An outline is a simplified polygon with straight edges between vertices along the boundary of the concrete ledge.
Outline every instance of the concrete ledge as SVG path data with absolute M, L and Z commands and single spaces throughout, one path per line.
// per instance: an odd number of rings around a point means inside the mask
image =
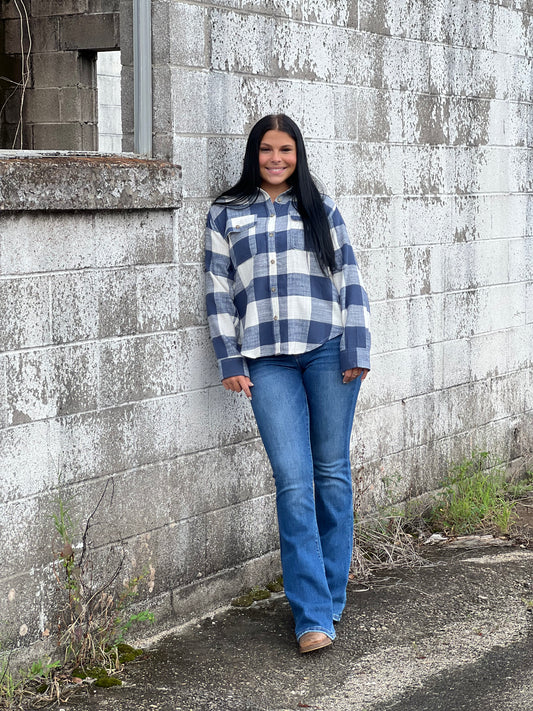
M 181 167 L 166 162 L 127 155 L 108 155 L 97 153 L 76 153 L 52 151 L 35 152 L 0 151 L 0 211 L 56 210 L 60 211 L 134 209 L 162 209 L 177 208 L 181 203 Z

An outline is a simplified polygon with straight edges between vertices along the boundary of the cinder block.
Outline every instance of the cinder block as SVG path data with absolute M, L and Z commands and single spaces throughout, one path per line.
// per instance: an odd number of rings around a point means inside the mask
M 366 410 L 359 408 L 356 414 L 354 430 L 352 440 L 357 448 L 358 441 L 364 448 L 364 452 L 373 457 L 380 458 L 404 450 L 404 429 L 401 403 L 394 403 L 389 405 Z M 383 437 L 381 433 L 387 431 L 387 437 Z M 365 381 L 365 390 L 367 384 Z
M 52 512 L 44 502 L 45 496 L 41 503 L 35 496 L 24 500 L 4 504 L 0 504 L 0 514 L 4 522 L 9 521 L 9 526 L 2 527 L 3 559 L 2 572 L 6 571 L 8 577 L 32 570 L 36 571 L 45 566 L 49 565 L 53 559 L 52 546 L 55 541 L 56 533 L 53 527 Z M 38 624 L 36 613 L 35 617 L 29 619 L 28 632 L 31 636 L 36 636 Z M 27 622 L 17 618 L 17 629 Z M 23 634 L 18 639 L 27 635 Z
M 59 587 L 50 566 L 45 566 L 38 569 L 32 568 L 28 571 L 15 568 L 10 576 L 0 582 L 0 614 L 4 622 L 2 626 L 2 638 L 5 647 L 8 639 L 18 646 L 19 652 L 26 646 L 31 646 L 31 654 L 35 654 L 43 640 L 43 632 L 51 633 L 55 631 L 57 620 L 57 611 L 65 602 L 61 597 Z M 15 665 L 15 658 L 10 661 Z
M 96 122 L 92 123 L 82 123 L 81 127 L 82 129 L 81 133 L 82 139 L 81 149 L 84 151 L 96 151 L 98 147 L 98 128 Z
M 499 331 L 491 333 L 487 333 L 474 336 L 469 340 L 470 344 L 470 370 L 471 378 L 475 380 L 482 380 L 506 373 L 510 369 L 509 364 L 509 344 L 511 336 L 517 329 L 513 329 L 510 333 L 506 331 Z
M 94 244 L 92 215 L 61 213 L 37 213 L 33 214 L 20 212 L 2 216 L 2 249 L 0 255 L 0 270 L 3 275 L 77 269 L 94 266 Z
M 132 335 L 137 332 L 137 295 L 136 274 L 132 269 L 114 269 L 102 271 L 99 276 L 98 287 L 98 319 L 99 337 L 104 338 L 116 336 Z
M 480 332 L 478 325 L 480 314 L 482 296 L 479 290 L 471 290 L 444 295 L 444 326 L 445 332 L 450 340 L 465 338 Z
M 178 352 L 176 334 L 153 334 L 148 336 L 108 341 L 100 344 L 99 395 L 99 403 L 105 407 L 115 406 L 123 403 L 168 395 L 177 392 Z
M 32 9 L 32 16 L 42 16 L 47 17 L 57 15 L 84 14 L 88 9 L 88 0 L 39 0 L 36 7 Z
M 121 6 L 121 0 L 87 0 L 89 13 L 97 13 L 108 12 L 119 13 Z
M 98 112 L 98 129 L 99 137 L 103 135 L 115 135 L 121 138 L 121 111 L 120 106 L 110 106 L 100 105 Z
M 27 89 L 24 105 L 24 110 L 27 121 L 31 123 L 58 123 L 60 119 L 60 113 L 59 90 L 56 88 L 48 89 Z
M 208 54 L 206 26 L 207 10 L 203 5 L 194 5 L 181 3 L 168 3 L 168 22 L 164 28 L 158 28 L 157 23 L 153 27 L 153 37 L 164 38 L 168 35 L 168 54 L 162 58 L 162 62 L 169 62 L 173 65 L 207 67 L 208 63 Z M 166 39 L 163 39 L 163 49 L 166 44 Z M 218 12 L 212 9 L 212 13 Z
M 481 331 L 495 331 L 511 327 L 517 327 L 525 324 L 526 310 L 526 285 L 522 283 L 496 285 L 481 291 L 483 308 L 481 312 Z
M 477 196 L 464 196 L 453 199 L 453 210 L 450 234 L 455 242 L 464 242 L 480 238 L 485 239 L 491 235 L 492 211 L 490 208 L 490 201 L 493 197 Z
M 171 459 L 184 452 L 182 441 L 182 436 L 187 437 L 191 432 L 196 437 L 200 437 L 199 431 L 201 418 L 205 418 L 205 410 L 201 406 L 197 408 L 196 422 L 190 423 L 183 418 L 183 395 L 168 397 L 136 403 L 133 408 L 133 452 L 134 466 L 141 466 L 160 461 Z M 205 436 L 202 440 L 203 446 L 196 446 L 196 449 L 202 449 L 205 444 Z
M 245 502 L 256 497 L 274 494 L 274 484 L 270 466 L 260 438 L 221 448 L 215 448 L 179 457 L 169 463 L 170 492 L 169 498 L 173 519 L 177 521 Z
M 243 393 L 237 394 L 226 391 L 222 386 L 218 385 L 209 389 L 209 414 L 207 435 L 204 422 L 204 438 L 218 446 L 237 443 L 247 439 L 257 437 L 257 429 L 250 403 L 245 397 Z
M 220 137 L 208 139 L 205 144 L 193 139 L 183 139 L 179 142 L 184 148 L 194 142 L 191 147 L 194 152 L 187 160 L 189 171 L 190 189 L 184 190 L 184 195 L 195 197 L 205 197 L 206 192 L 205 187 L 201 188 L 201 181 L 205 179 L 204 186 L 208 184 L 208 194 L 214 197 L 238 180 L 242 169 L 242 159 L 245 148 L 245 141 L 241 138 Z M 195 165 L 191 165 L 194 156 L 199 162 Z M 206 147 L 206 154 L 202 154 Z M 183 169 L 186 174 L 185 163 Z
M 421 93 L 428 93 L 429 89 L 430 69 L 430 48 L 427 44 L 420 42 L 409 42 L 404 39 L 385 37 L 381 39 L 382 53 L 382 86 L 387 89 Z
M 203 265 L 182 265 L 180 268 L 180 290 L 179 294 L 180 312 L 180 327 L 203 326 L 207 323 L 207 317 L 205 301 L 205 278 Z
M 189 328 L 181 330 L 178 335 L 179 350 L 178 365 L 178 386 L 180 391 L 188 391 L 200 389 L 210 386 L 219 385 L 220 379 L 217 364 L 207 327 Z
M 245 503 L 208 514 L 207 517 L 206 574 L 211 574 L 221 569 L 230 568 L 252 558 L 258 557 L 276 549 L 279 546 L 275 514 L 274 497 L 270 496 L 255 499 Z
M 98 361 L 95 346 L 91 344 L 22 352 L 18 354 L 8 356 L 6 372 L 8 391 L 8 404 L 10 411 L 10 420 L 12 424 L 21 424 L 64 414 L 92 410 L 97 406 L 98 374 Z
M 60 33 L 60 49 L 65 50 L 94 50 L 98 51 L 120 49 L 119 25 L 117 13 L 107 12 L 106 13 L 88 14 L 81 16 L 71 15 L 62 17 L 59 25 Z
M 39 88 L 54 87 L 73 87 L 77 85 L 80 80 L 79 69 L 79 63 L 77 52 L 70 52 L 32 53 L 32 66 L 34 86 Z
M 49 444 L 49 424 L 43 420 L 0 430 L 0 449 L 2 453 L 2 481 L 0 485 L 0 503 L 12 502 L 30 497 L 47 490 L 56 485 L 59 474 L 52 459 Z
M 386 165 L 386 147 L 353 143 L 338 146 L 335 150 L 335 194 L 368 195 L 385 195 L 393 193 L 393 188 L 388 175 L 388 162 Z M 353 170 L 354 165 L 358 165 L 358 171 Z
M 5 372 L 6 374 L 6 358 L 2 355 L 0 355 L 0 430 L 8 426 L 9 416 L 7 402 L 7 390 Z
M 530 365 L 533 358 L 533 324 L 527 322 L 524 326 L 516 327 L 511 330 L 507 335 L 506 343 L 507 351 L 507 370 L 521 370 L 523 373 Z
M 529 283 L 526 286 L 526 323 L 533 323 L 533 284 Z
M 33 148 L 36 150 L 63 150 L 78 151 L 83 148 L 82 127 L 79 123 L 57 124 L 51 124 L 35 124 L 33 127 Z
M 307 140 L 317 139 L 322 140 L 335 139 L 335 117 L 332 108 L 335 104 L 335 88 L 326 84 L 311 83 L 304 83 L 301 90 L 301 112 L 291 114 L 301 116 L 300 121 L 301 129 Z M 289 90 L 297 88 L 292 83 Z
M 183 109 L 182 106 L 188 103 L 181 91 L 180 87 L 173 84 L 171 78 L 171 69 L 168 65 L 161 67 L 155 67 L 152 72 L 153 110 L 153 132 L 158 133 L 168 133 L 172 132 L 173 124 Z M 181 100 L 174 100 L 173 95 L 176 91 L 179 95 Z M 174 107 L 179 105 L 178 113 L 174 113 Z M 194 106 L 196 102 L 189 102 Z
M 387 298 L 394 298 L 423 295 L 442 291 L 441 279 L 442 275 L 441 264 L 441 248 L 436 245 L 432 247 L 428 246 L 399 248 L 390 249 L 387 253 Z
M 55 449 L 59 452 L 62 480 L 66 484 L 86 480 L 119 471 L 124 471 L 137 466 L 137 447 L 142 445 L 137 443 L 134 425 L 134 407 L 130 405 L 87 413 L 82 413 L 59 418 L 51 426 L 50 439 Z M 142 446 L 149 446 L 149 441 L 143 441 Z
M 156 531 L 152 534 L 148 543 L 148 549 L 154 551 L 153 558 L 156 562 L 155 585 L 155 590 L 168 588 L 169 585 L 180 588 L 204 577 L 206 573 L 206 552 L 207 520 L 204 515 L 176 523 L 160 531 Z
M 436 436 L 435 427 L 435 420 L 439 415 L 437 404 L 437 393 L 429 393 L 420 397 L 407 399 L 402 404 L 404 443 L 405 450 L 410 450 L 415 447 L 419 447 L 429 442 Z
M 423 195 L 444 192 L 444 180 L 446 176 L 434 169 L 435 155 L 439 151 L 434 147 L 415 145 L 405 145 L 400 147 L 391 146 L 391 158 L 400 174 L 401 189 L 397 193 L 409 195 Z
M 494 411 L 494 415 L 491 419 L 496 421 L 501 419 L 515 417 L 526 411 L 525 393 L 523 385 L 524 381 L 524 371 L 518 371 L 493 378 L 490 382 L 490 400 Z
M 117 76 L 110 76 L 99 72 L 98 73 L 98 103 L 103 106 L 115 106 L 120 107 L 121 103 L 121 95 L 120 74 Z M 101 57 L 107 54 L 115 54 L 113 53 L 101 53 Z
M 225 113 L 223 108 L 228 104 L 229 97 L 216 96 L 210 92 L 215 78 L 223 75 L 217 74 L 210 75 L 205 70 L 185 69 L 180 67 L 171 69 L 156 67 L 153 72 L 154 86 L 154 91 L 156 98 L 154 105 L 154 123 L 157 127 L 158 132 L 164 132 L 172 130 L 176 133 L 186 133 L 203 134 L 208 132 L 210 122 Z M 193 103 L 189 100 L 192 96 L 196 97 Z M 235 120 L 240 121 L 237 116 Z
M 48 293 L 49 285 L 47 278 L 38 276 L 27 278 L 0 280 L 0 352 L 44 345 L 50 343 L 50 318 Z
M 211 203 L 210 199 L 188 199 L 183 201 L 181 208 L 175 212 L 174 231 L 174 248 L 175 260 L 181 264 L 194 263 L 203 263 L 204 259 L 205 229 L 207 214 Z
M 91 543 L 93 549 L 118 540 L 123 541 L 172 524 L 169 500 L 172 483 L 169 478 L 169 463 L 163 462 L 116 474 L 107 480 L 85 482 L 76 487 L 76 497 L 80 511 L 79 521 L 85 521 L 89 517 L 103 493 L 106 482 L 109 481 L 108 489 L 92 520 Z
M 304 3 L 295 3 L 292 15 L 294 18 L 299 9 L 297 5 L 303 5 L 302 12 L 304 21 L 328 25 L 336 25 L 345 26 L 353 23 L 357 2 L 352 0 L 318 0 L 304 0 Z
M 210 438 L 209 419 L 209 414 L 206 422 L 206 415 L 209 411 L 209 396 L 207 390 L 197 390 L 180 394 L 176 399 L 177 417 L 177 449 L 180 454 L 187 454 L 204 450 L 207 442 L 215 442 Z
M 173 253 L 172 216 L 170 211 L 154 211 L 136 210 L 138 211 L 98 212 L 94 214 L 94 228 L 97 251 L 95 255 L 98 265 L 104 268 L 115 266 L 126 266 L 138 264 L 158 264 L 172 261 Z
M 271 74 L 274 51 L 282 68 L 297 70 L 292 64 L 291 54 L 295 53 L 295 47 L 301 38 L 293 35 L 293 51 L 286 57 L 283 52 L 289 48 L 282 44 L 282 33 L 272 17 L 253 15 L 246 15 L 220 9 L 212 9 L 209 15 L 209 31 L 211 38 L 209 67 L 215 70 L 235 71 L 267 75 Z M 177 33 L 171 39 L 171 54 L 174 63 L 204 66 L 206 49 L 203 44 L 203 8 L 184 5 L 177 5 L 172 25 Z M 184 38 L 181 34 L 187 29 L 188 35 L 192 24 L 198 31 L 190 33 L 193 40 Z M 195 8 L 187 13 L 193 17 L 179 17 L 186 7 Z M 294 26 L 294 31 L 298 36 L 302 30 L 301 26 Z M 278 41 L 273 45 L 274 34 Z
M 374 143 L 386 143 L 393 142 L 398 143 L 402 141 L 402 104 L 400 94 L 396 92 L 385 92 L 372 89 L 370 90 L 361 89 L 358 93 L 357 107 L 358 111 L 358 141 L 364 141 Z
M 59 37 L 58 18 L 52 17 L 32 17 L 30 21 L 30 27 L 32 43 L 32 51 L 36 53 L 47 52 L 54 52 L 59 50 Z M 21 45 L 20 18 L 16 19 L 6 20 L 4 24 L 5 40 L 5 50 L 6 54 L 20 54 Z M 28 52 L 28 38 L 26 25 L 23 23 L 23 35 L 24 51 Z
M 508 281 L 508 271 L 509 259 L 507 242 L 503 240 L 491 240 L 477 243 L 458 243 L 447 246 L 444 252 L 444 261 L 445 289 L 449 291 L 467 289 L 504 283 Z
M 165 265 L 152 267 L 138 268 L 136 275 L 137 332 L 147 332 L 173 330 L 178 329 L 179 319 L 179 268 L 174 265 Z

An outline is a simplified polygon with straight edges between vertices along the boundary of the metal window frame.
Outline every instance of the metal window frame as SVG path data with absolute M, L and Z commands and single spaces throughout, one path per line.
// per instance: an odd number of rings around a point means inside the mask
M 152 157 L 152 55 L 151 20 L 151 0 L 133 0 L 133 52 L 134 74 L 134 151 L 139 154 Z

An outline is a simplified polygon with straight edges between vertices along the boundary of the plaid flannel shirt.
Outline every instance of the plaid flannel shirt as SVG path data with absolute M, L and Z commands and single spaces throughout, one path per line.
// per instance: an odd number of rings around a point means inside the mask
M 206 296 L 208 321 L 221 378 L 248 374 L 246 359 L 282 354 L 298 354 L 312 350 L 340 334 L 341 371 L 354 367 L 370 368 L 369 302 L 343 219 L 331 197 L 323 196 L 335 252 L 336 271 L 328 277 L 323 274 L 314 254 L 305 249 L 303 222 L 293 202 L 291 190 L 281 194 L 273 203 L 265 191 L 261 190 L 257 201 L 244 207 L 217 204 L 212 206 L 207 217 L 205 266 L 206 272 Z

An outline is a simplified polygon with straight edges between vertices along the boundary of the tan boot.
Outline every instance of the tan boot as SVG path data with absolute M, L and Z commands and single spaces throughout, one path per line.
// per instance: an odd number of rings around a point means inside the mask
M 299 649 L 300 653 L 306 653 L 326 647 L 332 644 L 332 641 L 326 634 L 318 632 L 306 632 L 299 640 Z

